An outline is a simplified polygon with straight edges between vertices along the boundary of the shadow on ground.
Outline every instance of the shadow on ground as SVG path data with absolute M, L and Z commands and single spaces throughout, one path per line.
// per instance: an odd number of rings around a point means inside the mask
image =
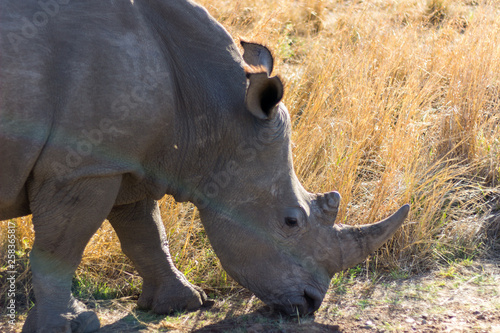
M 215 301 L 198 311 L 169 316 L 161 316 L 131 308 L 123 307 L 123 317 L 108 324 L 103 323 L 100 332 L 160 332 L 164 331 L 175 332 L 256 332 L 340 332 L 338 326 L 315 322 L 315 316 L 296 318 L 286 317 L 264 305 L 253 296 L 244 293 L 233 299 L 229 302 L 225 300 Z M 114 313 L 121 306 L 116 303 L 101 304 L 102 308 L 115 308 Z M 104 313 L 100 313 L 101 321 L 113 320 L 113 318 L 102 318 Z

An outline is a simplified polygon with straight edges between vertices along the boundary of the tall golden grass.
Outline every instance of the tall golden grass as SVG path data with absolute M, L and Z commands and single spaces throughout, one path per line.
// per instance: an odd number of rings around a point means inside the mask
M 291 114 L 293 125 L 293 149 L 295 169 L 304 186 L 313 193 L 337 189 L 343 198 L 337 222 L 353 224 L 371 223 L 388 215 L 404 203 L 411 202 L 412 208 L 408 221 L 392 240 L 371 259 L 372 267 L 418 271 L 458 256 L 472 256 L 498 244 L 500 221 L 488 217 L 500 208 L 500 6 L 497 1 L 403 0 L 327 1 L 317 0 L 200 0 L 202 4 L 224 25 L 236 40 L 241 37 L 265 44 L 273 51 L 276 59 L 275 72 L 286 82 L 285 101 Z M 190 204 L 178 204 L 169 197 L 162 199 L 162 216 L 169 235 L 172 255 L 178 267 L 193 281 L 214 292 L 234 286 L 222 269 L 205 236 L 195 208 Z M 128 295 L 139 291 L 140 280 L 129 261 L 120 252 L 118 239 L 106 222 L 88 245 L 76 279 L 77 283 L 96 285 L 90 294 L 105 294 L 110 288 L 113 295 Z M 33 238 L 29 217 L 16 219 L 19 256 L 30 249 Z M 4 231 L 1 240 L 5 244 Z

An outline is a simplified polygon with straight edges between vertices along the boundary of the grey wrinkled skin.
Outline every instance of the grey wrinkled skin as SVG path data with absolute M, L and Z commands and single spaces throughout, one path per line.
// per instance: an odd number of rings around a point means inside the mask
M 170 193 L 177 201 L 191 201 L 198 207 L 204 227 L 214 249 L 228 273 L 265 302 L 289 314 L 308 314 L 318 309 L 334 273 L 361 262 L 394 234 L 408 214 L 408 205 L 380 223 L 358 227 L 334 225 L 340 201 L 338 192 L 311 194 L 303 188 L 294 173 L 290 148 L 291 123 L 287 109 L 281 102 L 283 86 L 279 78 L 271 75 L 273 63 L 271 53 L 261 45 L 242 42 L 243 55 L 229 35 L 203 8 L 186 0 L 82 1 L 56 0 L 20 1 L 2 1 L 0 11 L 0 220 L 33 214 L 35 239 L 30 258 L 36 302 L 23 327 L 24 332 L 92 332 L 99 328 L 98 317 L 70 295 L 71 280 L 87 242 L 107 217 L 118 235 L 123 251 L 133 261 L 144 281 L 138 306 L 162 314 L 199 308 L 206 300 L 205 292 L 190 283 L 173 265 L 156 200 Z

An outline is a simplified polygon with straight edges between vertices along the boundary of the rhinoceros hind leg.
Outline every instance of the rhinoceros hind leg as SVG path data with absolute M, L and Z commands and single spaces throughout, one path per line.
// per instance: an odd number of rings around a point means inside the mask
M 120 187 L 121 176 L 106 178 L 87 178 L 73 182 L 69 185 L 55 184 L 51 182 L 32 182 L 30 189 L 30 206 L 33 212 L 33 224 L 35 232 L 35 240 L 30 256 L 31 270 L 33 274 L 33 285 L 36 301 L 36 306 L 29 314 L 23 328 L 23 332 L 92 332 L 98 330 L 100 325 L 96 315 L 86 309 L 84 305 L 73 298 L 71 291 L 72 276 L 80 262 L 85 246 L 109 213 L 113 206 Z
M 194 310 L 202 306 L 207 298 L 202 289 L 191 284 L 179 270 L 173 264 L 169 251 L 165 232 L 157 202 L 151 199 L 147 199 L 128 205 L 118 206 L 114 208 L 108 218 L 119 237 L 123 251 L 134 263 L 139 273 L 143 278 L 143 290 L 138 302 L 139 308 L 152 310 L 158 314 L 168 314 L 176 311 L 189 310 Z

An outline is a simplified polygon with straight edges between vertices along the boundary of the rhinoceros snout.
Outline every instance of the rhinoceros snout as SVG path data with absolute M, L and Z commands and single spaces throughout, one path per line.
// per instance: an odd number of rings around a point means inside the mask
M 302 295 L 296 297 L 292 299 L 287 299 L 285 303 L 280 305 L 275 305 L 275 308 L 288 315 L 293 316 L 301 316 L 311 314 L 318 310 L 323 300 L 323 296 L 316 290 L 307 286 Z
M 319 309 L 320 306 L 323 300 L 323 296 L 316 290 L 312 288 L 306 288 L 304 291 L 304 298 L 306 301 L 308 305 L 306 314 L 311 314 Z

